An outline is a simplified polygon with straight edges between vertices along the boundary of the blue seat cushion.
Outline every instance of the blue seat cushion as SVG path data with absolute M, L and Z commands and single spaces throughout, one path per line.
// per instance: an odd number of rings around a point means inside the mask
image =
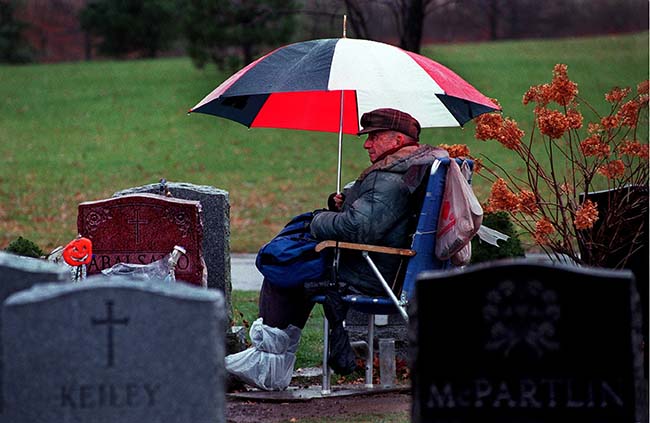
M 390 298 L 386 297 L 373 297 L 354 294 L 343 296 L 343 300 L 353 309 L 360 312 L 370 314 L 394 314 L 399 312 Z M 312 296 L 312 301 L 322 304 L 325 300 L 325 295 L 318 295 L 313 297 Z

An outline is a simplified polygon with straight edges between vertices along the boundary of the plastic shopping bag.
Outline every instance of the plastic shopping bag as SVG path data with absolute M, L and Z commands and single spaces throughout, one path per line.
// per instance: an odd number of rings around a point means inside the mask
M 284 390 L 289 386 L 292 376 L 296 358 L 295 353 L 298 348 L 301 332 L 297 326 L 289 325 L 285 330 L 264 325 L 261 317 L 252 324 L 249 332 L 253 346 L 239 353 L 228 355 L 225 359 L 227 371 L 248 384 L 264 390 Z
M 464 171 L 468 176 L 464 176 L 455 160 L 451 160 L 447 171 L 445 188 L 438 226 L 436 245 L 436 255 L 439 259 L 444 260 L 451 258 L 465 249 L 454 261 L 454 264 L 461 263 L 466 264 L 471 256 L 471 250 L 466 247 L 482 225 L 483 211 L 468 181 L 470 171 L 467 163 L 463 163 Z

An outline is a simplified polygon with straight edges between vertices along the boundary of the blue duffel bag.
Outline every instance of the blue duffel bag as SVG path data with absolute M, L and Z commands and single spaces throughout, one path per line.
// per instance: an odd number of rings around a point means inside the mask
M 271 241 L 262 246 L 256 257 L 256 267 L 269 282 L 279 287 L 295 287 L 309 281 L 316 281 L 325 279 L 329 276 L 327 270 L 331 263 L 330 254 L 324 252 L 316 253 L 315 248 L 319 241 L 313 238 L 309 229 L 314 213 L 307 212 L 294 217 Z

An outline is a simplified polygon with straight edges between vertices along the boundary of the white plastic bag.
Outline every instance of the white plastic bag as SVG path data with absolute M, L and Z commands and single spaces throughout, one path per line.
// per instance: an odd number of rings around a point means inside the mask
M 290 325 L 284 330 L 264 325 L 261 317 L 251 324 L 250 335 L 253 346 L 241 352 L 226 356 L 225 361 L 227 371 L 248 384 L 264 390 L 285 390 L 289 385 L 292 377 L 301 331 L 298 327 Z
M 446 260 L 460 252 L 470 241 L 478 231 L 482 223 L 483 213 L 482 207 L 475 196 L 466 176 L 463 175 L 464 171 L 468 176 L 470 172 L 467 163 L 463 163 L 463 172 L 462 173 L 455 160 L 451 160 L 447 171 L 445 188 L 438 225 L 435 254 L 441 260 Z M 465 248 L 462 257 L 457 257 L 456 262 L 468 262 L 471 255 L 471 249 Z

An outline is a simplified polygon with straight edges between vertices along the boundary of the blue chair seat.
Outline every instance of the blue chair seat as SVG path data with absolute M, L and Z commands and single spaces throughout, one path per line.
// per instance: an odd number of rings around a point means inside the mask
M 391 299 L 387 297 L 372 297 L 354 294 L 356 295 L 347 295 L 343 296 L 343 300 L 353 309 L 362 313 L 371 314 L 395 314 L 399 312 L 397 308 Z M 325 300 L 325 296 L 321 295 L 317 295 L 312 298 L 314 302 L 322 304 Z

